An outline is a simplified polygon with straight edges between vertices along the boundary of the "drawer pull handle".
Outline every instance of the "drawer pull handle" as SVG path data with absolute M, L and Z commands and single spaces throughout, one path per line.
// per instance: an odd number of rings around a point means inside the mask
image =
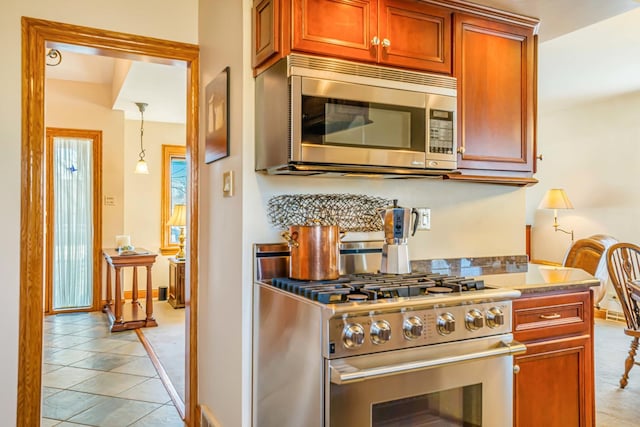
M 549 320 L 557 319 L 561 317 L 561 315 L 557 313 L 553 313 L 555 314 L 547 315 L 544 314 L 540 315 L 541 320 L 542 319 Z

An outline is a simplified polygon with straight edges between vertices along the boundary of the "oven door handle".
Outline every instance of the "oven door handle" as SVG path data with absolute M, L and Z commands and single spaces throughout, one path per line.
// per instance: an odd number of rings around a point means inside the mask
M 341 385 L 386 376 L 438 367 L 445 365 L 494 357 L 518 355 L 526 352 L 526 346 L 516 340 L 508 342 L 501 341 L 497 347 L 470 353 L 466 353 L 453 355 L 431 359 L 411 361 L 390 365 L 371 367 L 360 369 L 343 360 L 330 365 L 330 377 L 331 383 Z

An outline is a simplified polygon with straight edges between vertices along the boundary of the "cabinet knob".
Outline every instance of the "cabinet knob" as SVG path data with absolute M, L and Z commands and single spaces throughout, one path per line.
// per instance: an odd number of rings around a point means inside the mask
M 464 154 L 465 152 L 465 148 L 464 146 L 460 146 L 457 150 L 458 153 L 460 154 Z
M 382 44 L 383 48 L 387 48 L 390 47 L 391 43 L 387 38 L 385 38 L 382 40 Z
M 374 46 L 378 46 L 380 43 L 380 39 L 376 36 L 375 35 L 371 41 L 371 45 Z
M 514 364 L 513 369 L 514 374 L 518 374 L 520 372 L 520 368 L 519 365 L 515 365 Z
M 540 155 L 536 156 L 537 159 L 541 161 L 543 160 L 543 156 L 542 154 L 538 154 Z

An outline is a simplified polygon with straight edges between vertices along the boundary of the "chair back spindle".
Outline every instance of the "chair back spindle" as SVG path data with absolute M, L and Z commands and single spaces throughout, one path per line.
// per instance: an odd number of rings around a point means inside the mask
M 635 281 L 640 279 L 640 247 L 634 244 L 628 243 L 618 243 L 610 247 L 607 253 L 607 264 L 610 278 L 622 307 L 628 328 L 637 330 L 640 326 L 640 312 L 636 301 L 631 296 L 631 292 L 627 284 L 628 282 Z

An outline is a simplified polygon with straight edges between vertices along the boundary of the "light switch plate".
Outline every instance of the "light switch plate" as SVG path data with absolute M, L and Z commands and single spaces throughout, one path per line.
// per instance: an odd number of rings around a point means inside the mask
M 234 188 L 233 171 L 227 171 L 223 173 L 223 197 L 232 197 L 234 194 Z
M 418 213 L 418 223 L 417 230 L 430 230 L 431 226 L 430 224 L 431 216 L 430 208 L 416 208 L 416 209 Z

